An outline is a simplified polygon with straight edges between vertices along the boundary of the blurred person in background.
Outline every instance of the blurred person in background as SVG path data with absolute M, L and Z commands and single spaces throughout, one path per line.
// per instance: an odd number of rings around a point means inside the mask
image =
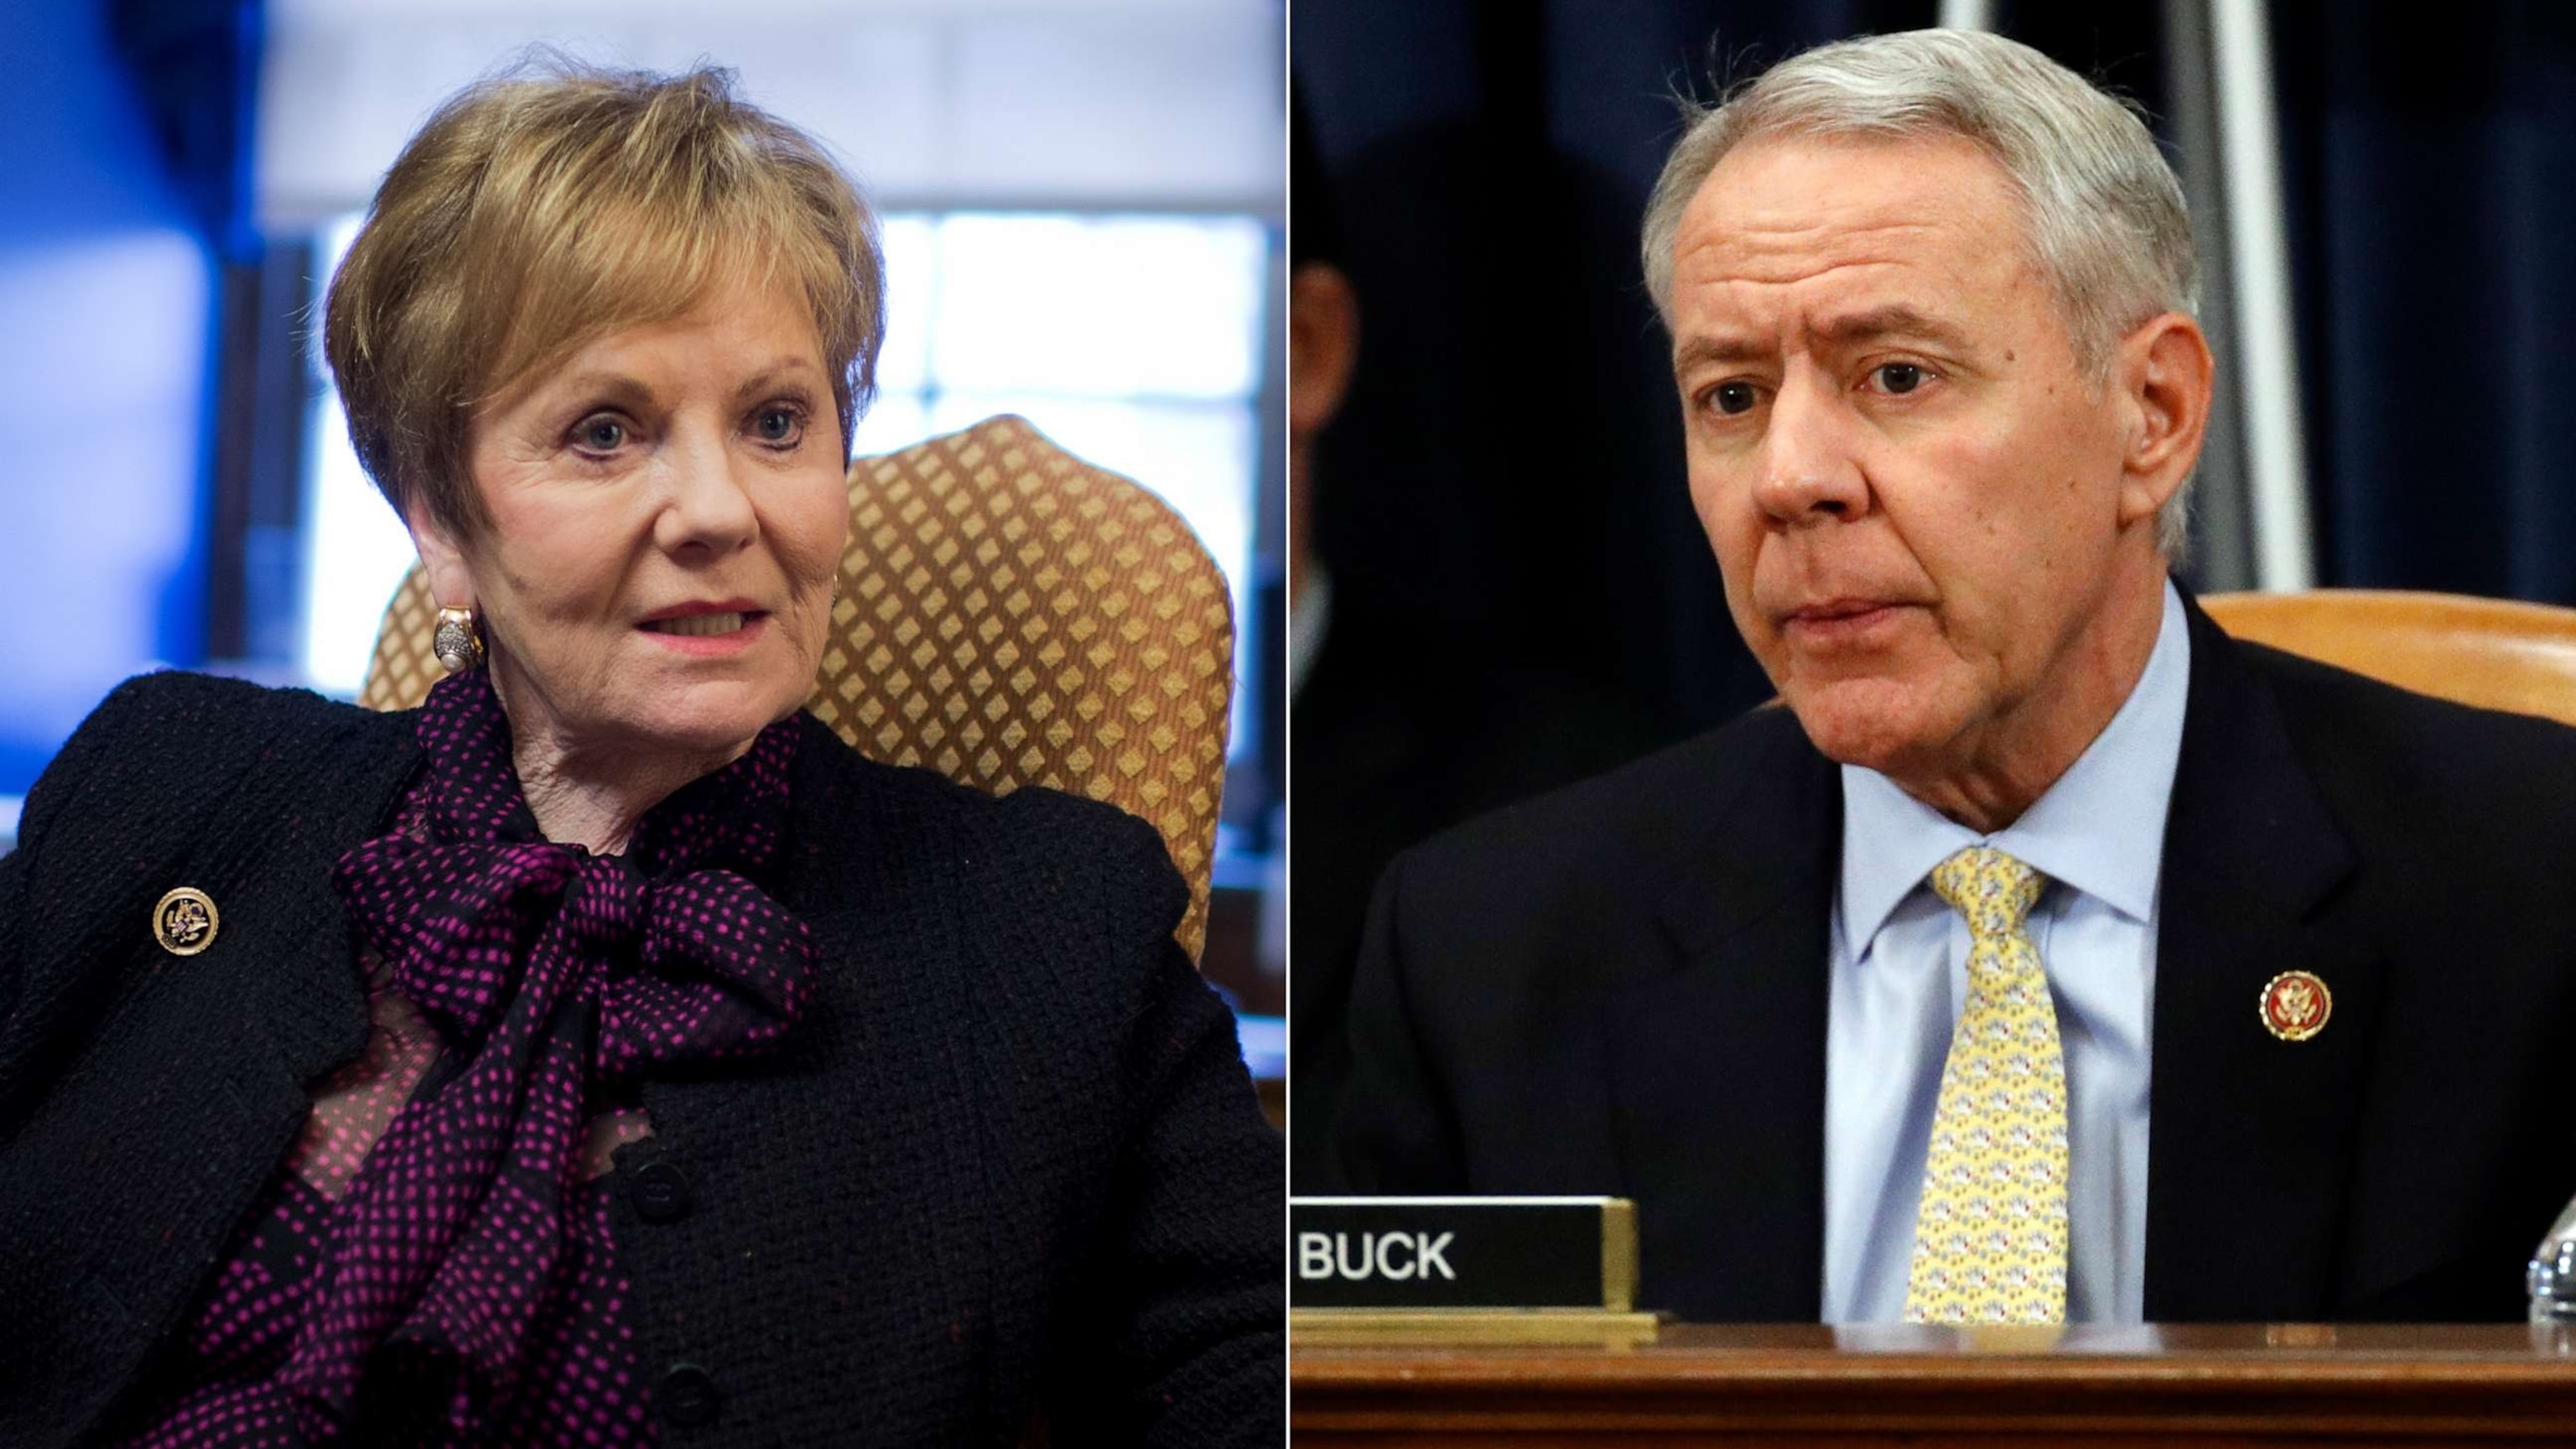
M 1342 261 L 1340 217 L 1303 102 L 1291 94 L 1290 592 L 1291 782 L 1291 1154 L 1295 1189 L 1314 1193 L 1335 1188 L 1327 1128 L 1349 1064 L 1345 1008 L 1372 884 L 1394 853 L 1448 825 L 1532 793 L 1582 777 L 1641 752 L 1654 737 L 1632 713 L 1570 675 L 1522 661 L 1388 605 L 1364 575 L 1342 591 L 1315 524 L 1320 493 L 1371 488 L 1365 458 L 1343 451 L 1329 479 L 1318 470 L 1323 434 L 1341 409 L 1361 352 L 1365 310 Z
M 15 1444 L 653 1443 L 668 1424 L 705 1443 L 1015 1442 L 1034 1418 L 1068 1441 L 1275 1444 L 1283 1431 L 1278 1138 L 1260 1119 L 1227 1014 L 1171 937 L 1187 892 L 1151 827 L 1096 804 L 1034 787 L 997 801 L 925 772 L 871 764 L 806 714 L 848 523 L 844 470 L 885 322 L 874 218 L 846 178 L 807 136 L 737 99 L 720 70 L 663 78 L 561 65 L 476 86 L 439 110 L 395 162 L 331 292 L 324 331 L 360 458 L 411 530 L 439 605 L 442 680 L 420 710 L 380 716 L 299 693 L 171 672 L 130 681 L 97 710 L 38 782 L 0 876 L 0 1335 L 0 1439 Z

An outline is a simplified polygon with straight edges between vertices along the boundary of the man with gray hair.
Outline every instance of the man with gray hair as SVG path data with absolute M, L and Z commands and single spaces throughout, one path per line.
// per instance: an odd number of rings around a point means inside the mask
M 2561 825 L 2576 816 L 2576 731 L 2440 703 L 2225 637 L 2169 577 L 2214 387 L 2183 197 L 2135 114 L 2043 55 L 1993 35 L 1930 31 L 1831 44 L 1783 62 L 1692 122 L 1670 157 L 1643 223 L 1646 281 L 1671 333 L 1692 500 L 1722 569 L 1731 615 L 1787 706 L 1443 836 L 1398 858 L 1381 882 L 1352 1008 L 1354 1068 L 1334 1137 L 1347 1186 L 1380 1193 L 1617 1193 L 1639 1202 L 1644 1303 L 1699 1320 L 2143 1321 L 2517 1317 L 2522 1260 L 2576 1183 L 2576 1136 L 2550 1070 L 2576 1032 L 2576 905 L 2557 879 Z

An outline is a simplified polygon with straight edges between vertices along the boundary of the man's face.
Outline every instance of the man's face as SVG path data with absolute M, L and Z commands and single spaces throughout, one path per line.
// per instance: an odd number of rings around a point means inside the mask
M 1968 141 L 1859 142 L 1789 138 L 1754 141 L 1730 153 L 1697 192 L 1677 231 L 1672 315 L 1693 502 L 1720 562 L 1733 619 L 1811 739 L 1825 755 L 1909 780 L 1968 771 L 2054 710 L 2052 697 L 2085 671 L 2107 594 L 2155 562 L 2151 524 L 2123 473 L 2128 416 L 2079 369 L 2056 296 L 2028 260 L 2020 215 L 2004 172 Z

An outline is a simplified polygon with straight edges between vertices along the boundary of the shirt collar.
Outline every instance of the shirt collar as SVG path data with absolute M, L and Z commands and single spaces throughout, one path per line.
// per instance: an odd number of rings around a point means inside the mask
M 2012 826 L 1983 837 L 1909 796 L 1885 776 L 1860 766 L 1841 766 L 1845 814 L 1839 896 L 1843 937 L 1857 957 L 1901 904 L 1939 862 L 1967 846 L 1990 844 L 2141 924 L 2150 921 L 2160 872 L 2164 830 L 2182 736 L 2190 671 L 2190 643 L 2179 593 L 2168 579 L 2156 644 L 2138 683 L 2101 733 L 2068 770 Z
M 1292 700 L 1301 693 L 1320 653 L 1330 621 L 1331 580 L 1319 561 L 1309 561 L 1290 602 L 1289 692 Z

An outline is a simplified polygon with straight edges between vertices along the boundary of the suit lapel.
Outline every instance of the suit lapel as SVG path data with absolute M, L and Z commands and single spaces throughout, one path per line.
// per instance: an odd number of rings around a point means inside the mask
M 1613 1107 L 1622 1172 L 1640 1211 L 1641 1260 L 1649 1305 L 1702 1321 L 1814 1320 L 1819 1310 L 1821 1277 L 1827 922 L 1840 843 L 1841 801 L 1837 775 L 1784 714 L 1776 727 L 1747 737 L 1753 759 L 1726 762 L 1749 780 L 1733 801 L 1717 807 L 1689 851 L 1693 868 L 1660 902 L 1660 921 L 1675 968 L 1615 992 L 1608 1005 Z
M 416 711 L 358 718 L 346 738 L 331 749 L 311 788 L 311 799 L 323 803 L 278 834 L 279 850 L 258 871 L 286 901 L 248 926 L 264 934 L 254 958 L 274 963 L 244 989 L 258 999 L 258 1011 L 282 1074 L 302 1097 L 320 1076 L 362 1052 L 372 1028 L 366 982 L 359 968 L 354 936 L 332 877 L 342 855 L 382 831 L 420 757 L 414 738 Z
M 188 1246 L 191 1260 L 201 1260 L 217 1248 L 268 1184 L 309 1113 L 311 1094 L 320 1078 L 362 1052 L 373 1025 L 346 912 L 330 879 L 340 856 L 376 832 L 416 758 L 405 714 L 400 720 L 368 718 L 315 752 L 320 766 L 279 820 L 259 811 L 205 842 L 197 856 L 239 863 L 208 882 L 229 901 L 217 949 L 183 961 L 154 955 L 152 968 L 169 976 L 150 1008 L 158 1018 L 198 1022 L 205 1035 L 237 1044 L 232 1051 L 205 1054 L 223 1078 L 218 1106 L 230 1106 L 231 1129 L 197 1134 L 198 1151 L 177 1155 L 159 1170 L 193 1178 L 183 1199 L 207 1209 L 189 1221 L 166 1223 L 160 1241 Z M 127 1302 L 144 1302 L 164 1285 L 190 1281 L 141 1255 L 121 1260 L 111 1255 L 99 1269 Z
M 2315 1319 L 2327 1315 L 2339 1222 L 2323 1205 L 2342 1201 L 2378 1005 L 2381 968 L 2366 940 L 2339 926 L 2337 891 L 2355 867 L 2350 844 L 2311 780 L 2275 704 L 2234 645 L 2187 599 L 2193 655 L 2190 695 L 2165 844 L 2154 1006 L 2145 1296 L 2148 1321 Z M 2327 984 L 2333 1004 L 2327 1028 L 2303 1043 L 2280 1040 L 2263 1025 L 2259 1005 L 2268 982 L 2292 969 L 2312 972 Z

